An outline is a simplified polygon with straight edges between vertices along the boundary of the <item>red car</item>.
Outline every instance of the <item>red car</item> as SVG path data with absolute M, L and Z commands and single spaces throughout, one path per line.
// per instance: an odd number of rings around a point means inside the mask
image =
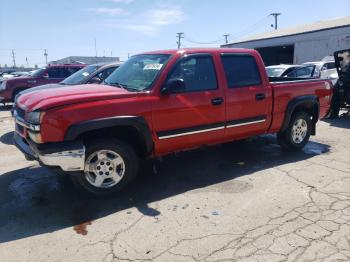
M 20 92 L 26 89 L 36 86 L 48 84 L 61 82 L 61 81 L 87 65 L 81 64 L 64 64 L 62 65 L 48 65 L 47 67 L 41 68 L 33 72 L 31 75 L 27 76 L 10 78 L 2 81 L 0 85 L 0 102 L 4 103 L 9 102 L 13 102 L 16 95 Z
M 25 155 L 28 160 L 37 160 L 43 165 L 69 173 L 77 186 L 94 194 L 106 194 L 118 191 L 127 186 L 138 174 L 139 160 L 146 157 L 155 157 L 179 151 L 236 140 L 267 133 L 276 133 L 281 146 L 288 150 L 301 150 L 309 140 L 310 135 L 315 135 L 317 121 L 328 113 L 332 96 L 332 84 L 327 80 L 308 80 L 270 83 L 262 59 L 256 51 L 241 49 L 217 49 L 189 49 L 151 52 L 133 56 L 109 76 L 102 85 L 88 85 L 42 90 L 20 96 L 15 110 L 16 128 L 14 138 L 15 144 Z

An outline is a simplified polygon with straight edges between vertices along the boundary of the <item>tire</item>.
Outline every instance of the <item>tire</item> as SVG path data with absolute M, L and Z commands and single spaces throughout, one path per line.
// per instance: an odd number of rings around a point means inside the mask
M 87 145 L 85 161 L 85 170 L 71 177 L 74 185 L 79 189 L 96 196 L 100 196 L 109 195 L 120 191 L 124 189 L 137 177 L 139 166 L 139 159 L 133 147 L 122 141 L 112 138 L 100 140 Z M 87 172 L 88 168 L 91 172 Z M 96 185 L 100 183 L 100 187 Z M 101 184 L 101 180 L 104 182 Z
M 312 125 L 311 120 L 311 116 L 307 113 L 303 111 L 298 112 L 294 113 L 286 130 L 282 132 L 277 134 L 278 142 L 282 148 L 287 151 L 298 151 L 304 148 L 304 146 L 308 143 L 311 133 L 311 127 Z

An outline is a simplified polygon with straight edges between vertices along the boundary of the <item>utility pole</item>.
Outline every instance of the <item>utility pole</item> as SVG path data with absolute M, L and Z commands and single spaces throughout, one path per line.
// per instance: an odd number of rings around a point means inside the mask
M 12 55 L 13 63 L 13 67 L 16 68 L 16 62 L 14 49 L 12 49 Z
M 222 35 L 224 36 L 225 40 L 225 44 L 228 44 L 228 37 L 231 35 L 227 34 Z
M 182 32 L 179 33 L 177 33 L 177 37 L 178 39 L 177 43 L 178 45 L 178 49 L 180 49 L 181 45 L 181 39 L 185 38 L 183 37 L 184 33 Z
M 280 14 L 282 13 L 272 13 L 269 15 L 274 16 L 275 20 L 275 24 L 273 25 L 272 23 L 271 27 L 274 27 L 276 31 L 278 28 L 278 16 L 282 15 Z
M 46 64 L 47 66 L 48 62 L 48 58 L 47 60 L 48 57 L 48 54 L 47 49 L 44 49 L 44 53 Z
M 95 53 L 95 57 L 97 57 L 97 49 L 96 38 L 94 38 L 94 43 Z

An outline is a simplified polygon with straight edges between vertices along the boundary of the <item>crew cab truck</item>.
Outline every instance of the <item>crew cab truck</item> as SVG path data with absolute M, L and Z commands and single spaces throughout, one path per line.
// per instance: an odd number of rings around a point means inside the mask
M 87 65 L 81 64 L 53 64 L 47 66 L 43 68 L 38 69 L 28 76 L 16 77 L 5 79 L 0 83 L 0 103 L 13 102 L 17 94 L 22 91 L 39 85 L 49 84 L 53 83 L 57 83 L 68 77 L 72 74 L 86 66 Z
M 270 83 L 262 59 L 255 50 L 216 48 L 218 49 L 186 49 L 151 52 L 133 56 L 109 76 L 102 85 L 88 85 L 44 90 L 21 95 L 15 106 L 16 131 L 14 137 L 15 144 L 24 154 L 28 160 L 38 160 L 41 164 L 70 174 L 75 185 L 96 195 L 108 194 L 125 188 L 137 175 L 141 158 L 156 157 L 179 151 L 192 149 L 207 145 L 212 145 L 268 133 L 276 133 L 281 146 L 287 150 L 301 150 L 309 140 L 310 135 L 315 135 L 317 121 L 328 113 L 332 94 L 332 84 L 327 80 L 310 80 Z

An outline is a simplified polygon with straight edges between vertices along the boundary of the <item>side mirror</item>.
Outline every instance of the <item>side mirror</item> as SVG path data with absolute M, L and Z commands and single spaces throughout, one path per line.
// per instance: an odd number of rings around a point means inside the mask
M 48 73 L 44 73 L 42 76 L 42 78 L 48 79 L 49 78 L 49 74 Z
M 89 82 L 91 84 L 99 84 L 103 81 L 101 79 L 97 77 L 94 77 L 90 79 Z
M 163 88 L 161 89 L 161 93 L 163 94 L 178 93 L 185 92 L 186 88 L 185 87 L 185 83 L 183 79 L 179 78 L 174 78 L 176 79 L 169 79 Z

